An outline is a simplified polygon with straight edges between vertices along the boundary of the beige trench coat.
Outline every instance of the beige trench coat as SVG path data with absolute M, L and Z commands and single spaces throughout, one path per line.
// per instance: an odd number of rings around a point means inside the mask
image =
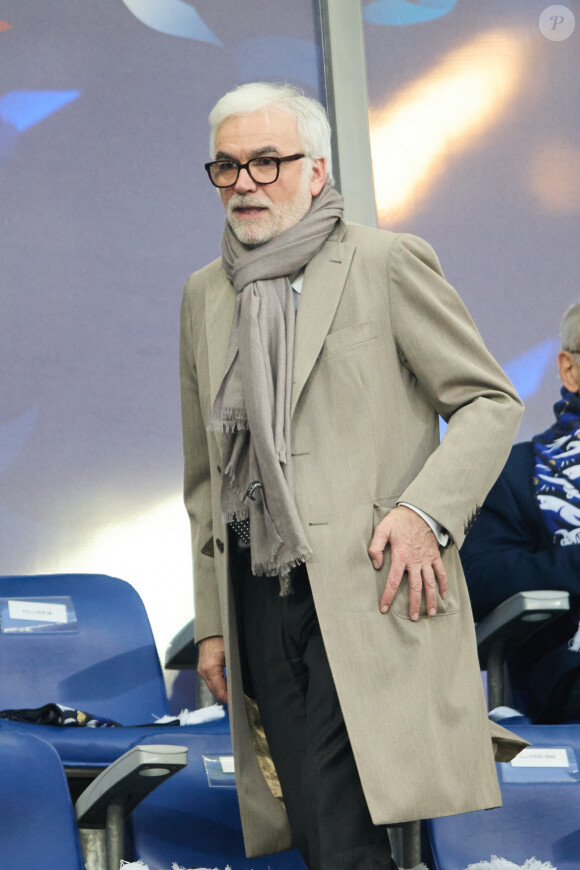
M 314 554 L 308 572 L 324 641 L 371 815 L 376 824 L 434 817 L 500 805 L 490 730 L 494 729 L 507 754 L 516 754 L 510 735 L 487 720 L 475 644 L 473 622 L 458 552 L 467 529 L 505 461 L 521 415 L 521 405 L 510 382 L 490 355 L 457 294 L 445 281 L 433 250 L 419 238 L 340 223 L 306 269 L 296 324 L 292 418 L 292 444 L 296 503 Z M 220 435 L 206 432 L 211 406 L 221 381 L 234 306 L 234 291 L 217 260 L 191 276 L 186 285 L 182 309 L 181 369 L 185 458 L 185 498 L 191 521 L 194 564 L 195 638 L 225 635 L 231 723 L 239 801 L 248 856 L 284 850 L 292 845 L 284 806 L 272 796 L 259 766 L 244 705 L 228 566 L 227 535 L 220 514 Z M 405 578 L 387 615 L 380 614 L 378 605 L 389 567 L 374 571 L 367 553 L 374 526 L 400 500 L 425 510 L 449 531 L 453 544 L 442 552 L 450 588 L 435 617 L 410 621 Z M 449 425 L 439 445 L 438 413 Z

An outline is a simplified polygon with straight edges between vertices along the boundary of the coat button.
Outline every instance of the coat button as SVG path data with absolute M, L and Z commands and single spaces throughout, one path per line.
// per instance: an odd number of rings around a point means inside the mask
M 218 538 L 215 542 L 218 550 L 221 553 L 225 552 L 224 551 L 224 544 L 222 540 Z

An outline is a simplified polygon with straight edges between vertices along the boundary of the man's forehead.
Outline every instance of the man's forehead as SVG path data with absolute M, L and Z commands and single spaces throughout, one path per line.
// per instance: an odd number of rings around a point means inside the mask
M 272 108 L 265 112 L 260 110 L 251 114 L 234 116 L 225 119 L 218 129 L 216 137 L 216 152 L 236 157 L 240 151 L 249 156 L 258 155 L 262 153 L 286 153 L 288 147 L 299 147 L 298 127 L 296 119 L 285 111 Z

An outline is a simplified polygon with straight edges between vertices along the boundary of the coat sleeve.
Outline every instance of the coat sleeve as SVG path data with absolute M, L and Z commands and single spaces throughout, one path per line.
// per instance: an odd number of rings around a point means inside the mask
M 459 548 L 485 497 L 504 465 L 524 409 L 512 384 L 489 352 L 458 295 L 445 279 L 435 253 L 427 243 L 415 236 L 401 235 L 393 243 L 389 259 L 389 293 L 394 334 L 400 359 L 413 375 L 430 404 L 448 424 L 443 440 L 399 499 L 421 508 L 448 530 Z
M 534 496 L 531 479 L 532 470 L 531 461 L 521 462 L 524 448 L 528 448 L 529 444 L 521 444 L 514 449 L 503 472 L 487 497 L 480 515 L 466 538 L 460 554 L 470 594 L 475 620 L 480 619 L 513 594 L 525 590 L 566 590 L 578 598 L 580 594 L 580 545 L 556 546 L 551 543 Z
M 207 432 L 200 404 L 199 387 L 195 354 L 195 346 L 201 332 L 200 312 L 194 312 L 192 277 L 186 285 L 181 308 L 180 359 L 181 402 L 184 455 L 184 498 L 190 521 L 192 546 L 195 614 L 194 625 L 194 635 L 196 643 L 210 636 L 223 635 L 218 590 L 213 551 L 213 538 L 210 464 Z

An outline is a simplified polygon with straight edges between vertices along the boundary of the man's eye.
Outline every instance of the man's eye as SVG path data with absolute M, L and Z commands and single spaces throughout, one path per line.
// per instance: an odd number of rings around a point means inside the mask
M 269 168 L 275 166 L 276 162 L 275 158 L 271 157 L 261 157 L 253 159 L 252 164 L 258 168 Z
M 223 173 L 227 173 L 236 170 L 237 164 L 233 162 L 229 161 L 222 161 L 217 163 L 216 167 L 218 172 Z

